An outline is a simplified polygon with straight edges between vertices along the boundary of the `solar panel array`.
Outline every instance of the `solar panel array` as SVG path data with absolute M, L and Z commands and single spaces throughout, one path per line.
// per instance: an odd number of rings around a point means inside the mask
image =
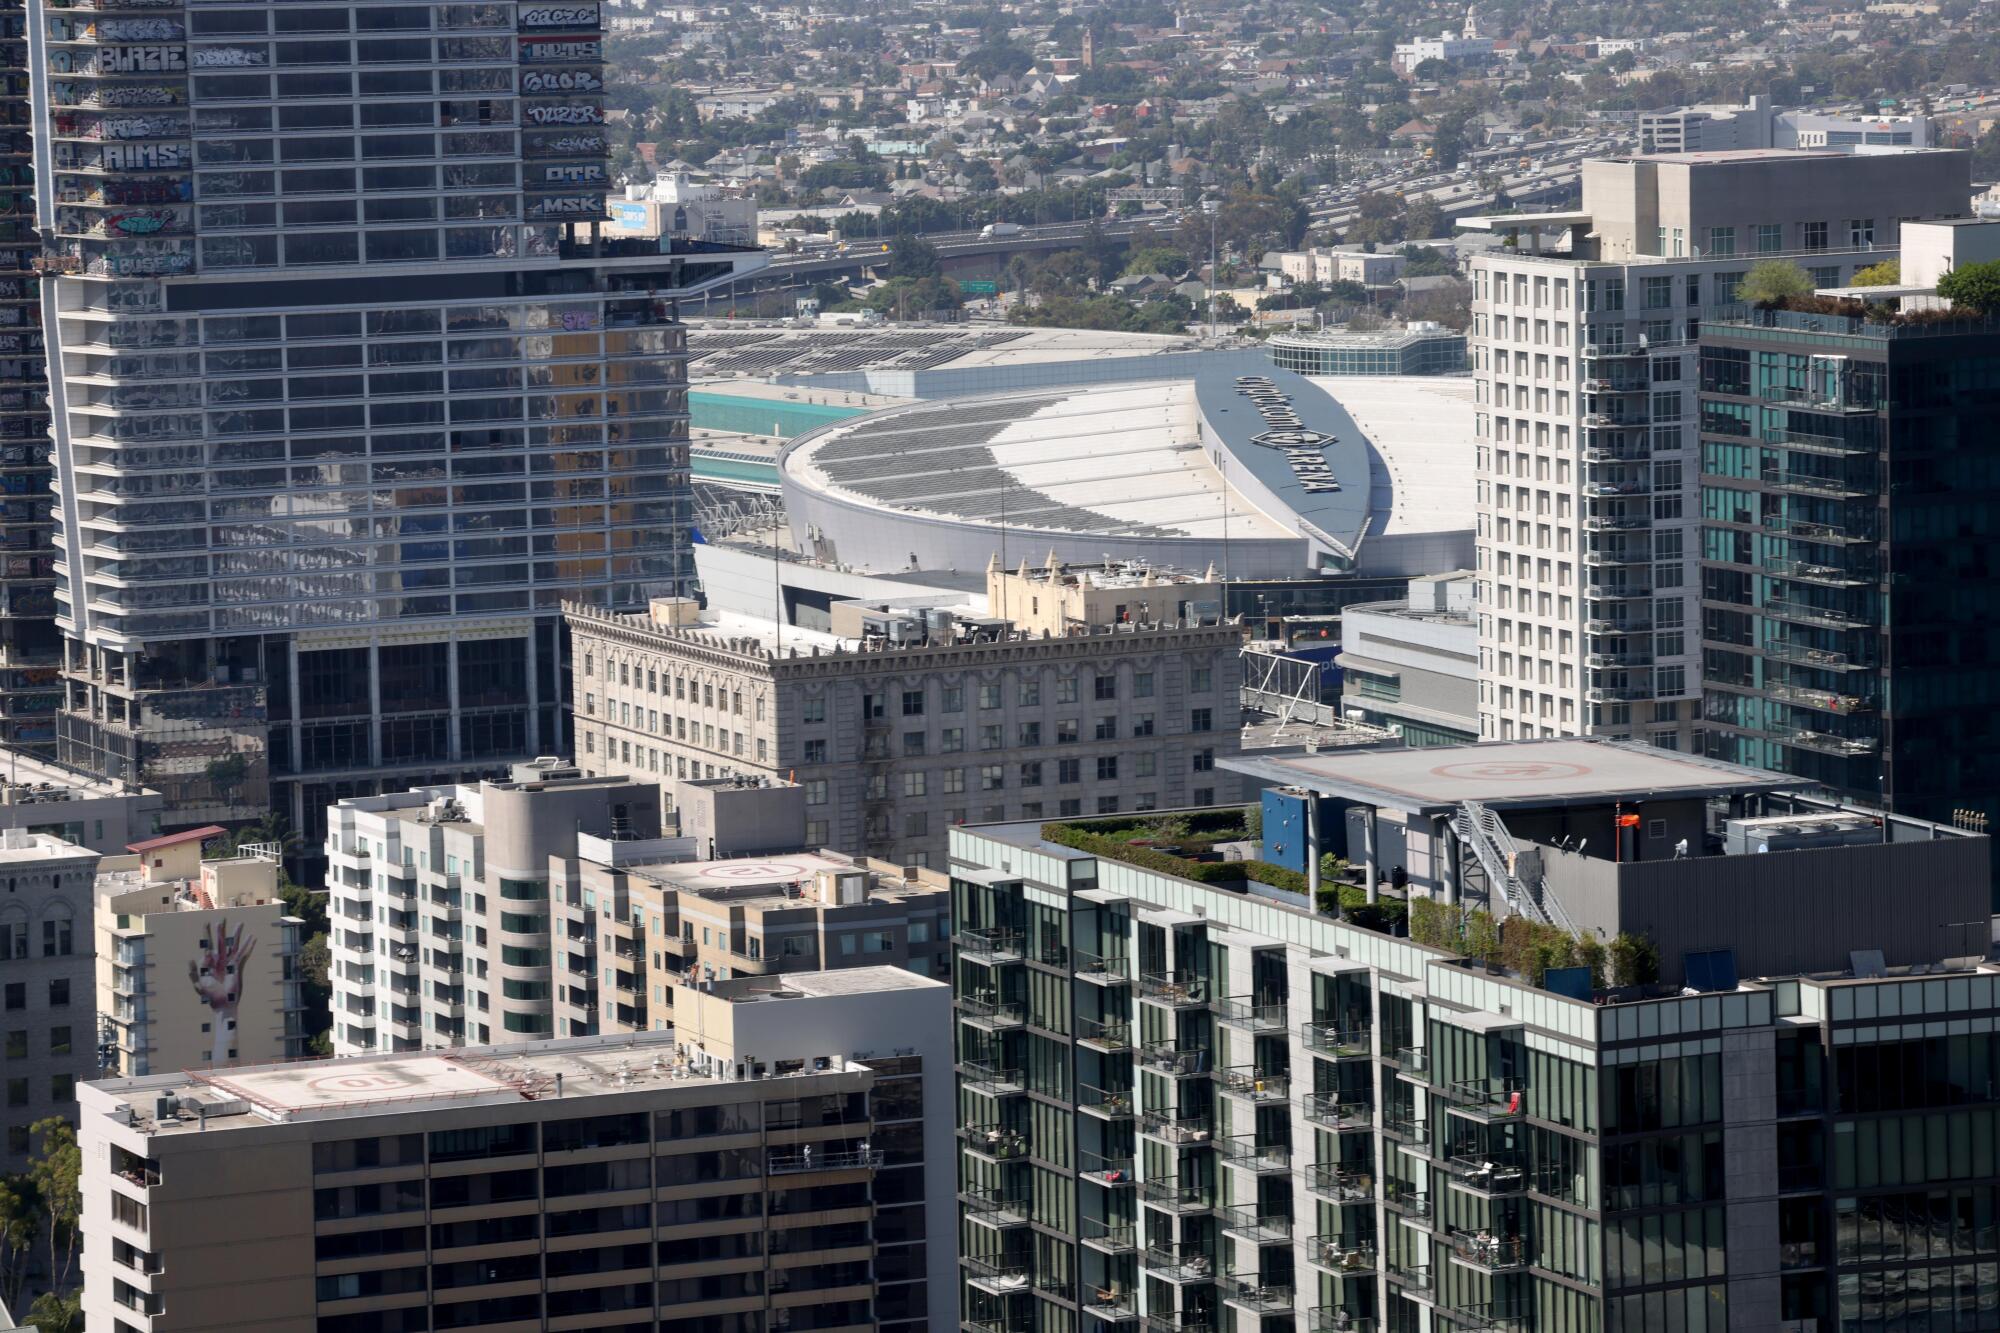
M 751 332 L 696 330 L 689 335 L 690 370 L 697 375 L 754 374 L 829 374 L 869 369 L 922 370 L 942 365 L 969 353 L 1005 344 L 1027 335 L 1019 331 L 946 332 L 790 331 Z
M 1071 396 L 1067 391 L 897 413 L 867 421 L 823 440 L 813 451 L 813 462 L 831 483 L 885 505 L 1038 529 L 1134 537 L 1173 537 L 1175 530 L 1130 522 L 1068 504 L 1023 484 L 999 464 L 990 446 L 1006 429 Z

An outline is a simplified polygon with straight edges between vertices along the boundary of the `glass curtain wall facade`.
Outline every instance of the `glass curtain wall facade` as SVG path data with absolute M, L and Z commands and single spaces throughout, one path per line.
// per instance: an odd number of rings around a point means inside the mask
M 1801 776 L 1859 800 L 1946 822 L 1961 808 L 1993 814 L 2000 805 L 2000 729 L 1990 708 L 2000 576 L 1989 554 L 2000 517 L 2000 484 L 1991 477 L 1990 413 L 2000 374 L 2000 327 L 1872 325 L 1842 318 L 1770 312 L 1743 323 L 1704 327 L 1701 366 L 1705 714 L 1710 755 Z
M 27 16 L 23 3 L 0 4 L 0 743 L 42 755 L 53 755 L 56 711 L 60 700 L 60 643 L 54 620 L 54 583 L 44 348 L 40 312 L 41 288 L 36 272 L 39 243 L 35 232 Z
M 1158 1333 L 1506 1330 L 1510 1333 L 1722 1333 L 1731 1328 L 1807 1327 L 1873 1333 L 1913 1326 L 2000 1329 L 1992 1037 L 2000 973 L 1964 961 L 1859 978 L 1839 973 L 1748 982 L 1720 994 L 1653 994 L 1609 1004 L 1570 999 L 1467 967 L 1460 959 L 1294 908 L 1041 843 L 1030 825 L 953 832 L 963 1309 L 974 1333 L 1136 1330 Z
M 496 769 L 512 759 L 564 748 L 565 662 L 558 602 L 630 608 L 689 579 L 685 345 L 674 298 L 747 262 L 752 253 L 689 242 L 599 240 L 605 169 L 601 22 L 596 4 L 184 3 L 180 0 L 91 0 L 84 5 L 35 4 L 33 36 L 49 75 L 40 151 L 53 377 L 59 507 L 57 617 L 67 641 L 58 753 L 71 764 L 160 788 L 175 822 L 246 819 L 276 806 L 315 843 L 323 806 L 341 797 Z

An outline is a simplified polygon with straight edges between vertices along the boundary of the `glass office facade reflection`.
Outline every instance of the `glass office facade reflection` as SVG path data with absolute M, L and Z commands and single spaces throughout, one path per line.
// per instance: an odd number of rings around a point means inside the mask
M 51 90 L 44 142 L 51 333 L 58 348 L 59 621 L 69 640 L 58 750 L 70 763 L 161 788 L 177 822 L 250 818 L 275 805 L 309 835 L 329 799 L 495 768 L 514 758 L 564 749 L 560 600 L 628 608 L 689 579 L 685 343 L 675 299 L 757 261 L 751 252 L 679 241 L 600 241 L 605 178 L 601 23 L 596 4 L 228 4 L 95 0 L 35 10 Z
M 2000 509 L 1991 463 L 1991 409 L 2000 373 L 2000 327 L 1975 324 L 1890 325 L 1830 316 L 1758 311 L 1748 322 L 1703 325 L 1701 391 L 1705 727 L 1710 755 L 1810 779 L 1856 799 L 1920 817 L 1948 821 L 1959 809 L 2000 814 L 2000 726 L 1988 701 L 2000 575 L 1991 555 Z

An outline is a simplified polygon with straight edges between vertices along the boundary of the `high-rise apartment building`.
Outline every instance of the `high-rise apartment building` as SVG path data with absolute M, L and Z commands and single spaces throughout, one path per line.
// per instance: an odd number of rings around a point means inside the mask
M 0 832 L 0 879 L 6 886 L 0 901 L 0 1046 L 0 1127 L 0 1172 L 11 1174 L 25 1170 L 31 1146 L 30 1125 L 44 1117 L 73 1115 L 76 1084 L 98 1072 L 91 948 L 92 881 L 99 854 L 47 834 L 8 829 Z
M 575 856 L 584 837 L 648 839 L 658 833 L 658 794 L 650 784 L 583 778 L 558 765 L 518 764 L 513 781 L 424 788 L 341 801 L 326 813 L 333 1033 L 335 1054 L 525 1042 L 552 1035 L 552 970 L 559 941 L 552 935 L 550 867 Z
M 923 1299 L 929 1264 L 949 1273 L 952 1210 L 932 1206 L 929 1176 L 950 1174 L 949 988 L 892 969 L 888 978 L 818 993 L 717 995 L 698 1038 L 666 1033 L 154 1076 L 85 1085 L 81 1092 L 83 1295 L 90 1325 L 115 1333 L 410 1333 L 419 1330 L 591 1329 L 609 1333 L 862 1333 L 884 1327 L 907 1333 L 950 1328 L 949 1297 Z
M 675 784 L 680 817 L 707 832 L 659 838 L 657 788 L 610 778 L 539 776 L 524 764 L 520 781 L 349 799 L 328 812 L 329 913 L 333 928 L 332 1000 L 335 1053 L 392 1052 L 675 1027 L 676 1000 L 717 982 L 826 970 L 897 966 L 921 976 L 947 976 L 949 912 L 944 880 L 936 873 L 802 849 L 802 792 L 795 786 L 717 780 Z
M 658 782 L 735 774 L 787 778 L 806 789 L 806 846 L 921 866 L 941 860 L 947 829 L 958 823 L 1164 808 L 1236 797 L 1239 781 L 1215 765 L 1240 747 L 1241 627 L 1221 617 L 1221 586 L 1212 580 L 1055 566 L 1031 571 L 988 570 L 988 618 L 927 605 L 834 604 L 829 633 L 699 608 L 690 600 L 658 599 L 646 615 L 573 608 L 575 758 L 584 769 Z
M 1791 795 L 1784 778 L 1630 744 L 1577 739 L 1446 749 L 1247 756 L 1232 763 L 1346 809 L 1321 832 L 1355 859 L 1404 856 L 1415 900 L 1561 918 L 1602 939 L 1650 940 L 1660 959 L 1658 980 L 1615 987 L 1586 967 L 1526 976 L 1475 934 L 1427 943 L 1362 928 L 1278 895 L 1248 895 L 1044 840 L 1034 824 L 970 827 L 952 833 L 965 1321 L 975 1332 L 1223 1333 L 1227 1331 L 1625 1333 L 1984 1326 L 1994 1322 L 1994 1168 L 1982 1145 L 2000 1116 L 1991 1077 L 2000 970 L 1988 961 L 1985 838 Z
M 303 924 L 277 895 L 279 848 L 246 844 L 229 857 L 203 859 L 202 843 L 224 831 L 215 825 L 133 843 L 128 856 L 106 857 L 98 865 L 94 891 L 95 992 L 102 1072 L 127 1075 L 298 1058 L 306 1054 L 309 1036 L 298 968 Z
M 1963 216 L 1969 201 L 1968 158 L 1941 149 L 1864 155 L 1763 150 L 1634 157 L 1583 164 L 1583 208 L 1573 213 L 1470 219 L 1468 226 L 1508 233 L 1517 243 L 1475 259 L 1472 353 L 1476 390 L 1481 735 L 1489 740 L 1602 733 L 1688 747 L 1698 724 L 1701 694 L 1696 338 L 1703 320 L 1735 312 L 1738 287 L 1752 265 L 1769 258 L 1795 259 L 1822 286 L 1839 286 L 1860 268 L 1893 256 L 1904 220 Z M 1549 253 L 1540 248 L 1543 233 L 1562 234 Z
M 1711 756 L 1791 774 L 1896 812 L 1947 821 L 1960 809 L 2000 816 L 2000 734 L 1986 696 L 2000 577 L 1987 557 L 1988 534 L 2000 526 L 2000 489 L 1987 476 L 1994 402 L 1987 386 L 2000 376 L 2000 327 L 1989 321 L 1855 317 L 1762 310 L 1703 326 L 1700 359 L 1706 744 Z M 1943 230 L 2000 232 L 2000 224 L 1971 222 Z
M 36 123 L 38 202 L 49 271 L 41 321 L 49 343 L 58 501 L 57 619 L 66 640 L 59 755 L 75 765 L 156 786 L 181 824 L 244 819 L 277 807 L 315 842 L 322 809 L 336 798 L 503 769 L 508 760 L 567 749 L 561 602 L 629 609 L 688 580 L 685 361 L 676 298 L 763 262 L 754 251 L 682 238 L 600 239 L 606 181 L 601 20 L 596 3 L 312 4 L 211 9 L 170 0 L 106 4 L 32 9 L 49 95 Z
M 680 1027 L 679 1008 L 688 996 L 720 981 L 782 977 L 798 972 L 896 966 L 922 976 L 949 977 L 949 905 L 946 879 L 938 872 L 813 851 L 746 855 L 719 861 L 687 861 L 685 840 L 606 842 L 588 838 L 576 858 L 551 877 L 553 932 L 559 943 L 553 980 L 555 1031 L 565 1036 Z

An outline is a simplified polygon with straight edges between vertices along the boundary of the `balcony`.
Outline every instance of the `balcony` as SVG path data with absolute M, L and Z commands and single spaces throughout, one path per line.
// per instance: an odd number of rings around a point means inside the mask
M 1309 1166 L 1306 1175 L 1306 1187 L 1311 1192 L 1341 1204 L 1368 1202 L 1373 1199 L 1373 1177 L 1368 1171 L 1356 1165 L 1336 1163 L 1322 1163 Z
M 1521 1312 L 1519 1302 L 1482 1302 L 1443 1307 L 1440 1312 L 1459 1329 L 1473 1330 L 1477 1333 L 1529 1333 L 1533 1323 Z
M 1080 1243 L 1099 1252 L 1114 1255 L 1133 1253 L 1137 1248 L 1138 1230 L 1135 1224 L 1109 1224 L 1097 1219 L 1086 1217 L 1081 1220 L 1079 1237 Z
M 1140 1188 L 1140 1198 L 1146 1204 L 1177 1215 L 1186 1215 L 1207 1212 L 1212 1208 L 1212 1196 L 1208 1187 L 1199 1183 L 1184 1183 L 1173 1176 L 1143 1181 Z
M 1484 1232 L 1454 1231 L 1449 1237 L 1452 1261 L 1488 1274 L 1500 1274 L 1520 1271 L 1528 1267 L 1529 1261 L 1524 1238 L 1517 1236 L 1494 1236 Z
M 1093 1289 L 1083 1302 L 1084 1311 L 1095 1319 L 1114 1328 L 1137 1329 L 1136 1303 L 1131 1293 L 1124 1290 L 1115 1282 L 1111 1286 Z
M 1369 1057 L 1372 1052 L 1372 1029 L 1366 1027 L 1342 1028 L 1333 1024 L 1308 1023 L 1300 1026 L 1300 1038 L 1305 1047 L 1317 1055 L 1337 1059 L 1356 1059 Z
M 1131 1025 L 1127 1019 L 1115 1018 L 1081 1018 L 1077 1020 L 1078 1040 L 1080 1044 L 1105 1053 L 1116 1054 L 1130 1051 L 1132 1047 Z
M 1760 473 L 1760 479 L 1767 488 L 1781 492 L 1833 499 L 1852 499 L 1871 494 L 1874 488 L 1869 484 L 1857 480 L 1776 469 L 1766 469 Z
M 989 963 L 1018 962 L 1023 960 L 1024 939 L 1021 931 L 999 928 L 975 928 L 960 932 L 954 937 L 962 958 Z
M 1527 1177 L 1520 1155 L 1515 1152 L 1485 1152 L 1476 1150 L 1462 1151 L 1446 1158 L 1442 1164 L 1452 1185 L 1483 1197 L 1497 1197 L 1521 1193 L 1526 1189 Z
M 1423 1225 L 1427 1229 L 1434 1216 L 1434 1201 L 1428 1192 L 1411 1189 L 1396 1182 L 1391 1182 L 1385 1192 L 1384 1201 L 1385 1207 L 1406 1219 Z
M 1284 1072 L 1264 1070 L 1253 1065 L 1244 1065 L 1215 1071 L 1218 1088 L 1226 1094 L 1244 1098 L 1255 1103 L 1266 1103 L 1286 1100 L 1289 1094 L 1289 1078 Z
M 1200 1114 L 1185 1114 L 1164 1110 L 1148 1110 L 1140 1118 L 1140 1131 L 1142 1135 L 1177 1145 L 1205 1144 L 1211 1141 L 1212 1133 L 1208 1117 Z
M 1845 716 L 1871 711 L 1875 705 L 1873 697 L 1840 694 L 1830 691 L 1800 687 L 1779 683 L 1768 683 L 1765 691 L 1768 697 L 1795 706 Z
M 1519 1117 L 1524 1110 L 1524 1086 L 1518 1078 L 1459 1080 L 1446 1086 L 1443 1091 L 1449 1112 L 1484 1122 L 1490 1122 Z
M 1154 1313 L 1145 1316 L 1145 1333 L 1211 1333 L 1212 1327 L 1211 1318 L 1208 1312 L 1198 1309 L 1193 1311 Z
M 1308 1333 L 1377 1333 L 1378 1325 L 1375 1316 L 1359 1313 L 1347 1306 L 1324 1306 L 1312 1308 L 1308 1313 Z
M 1183 1046 L 1177 1043 L 1161 1042 L 1145 1045 L 1142 1054 L 1143 1067 L 1154 1072 L 1177 1078 L 1200 1076 L 1208 1071 L 1211 1053 L 1204 1047 Z
M 1214 1280 L 1214 1262 L 1207 1253 L 1195 1246 L 1148 1246 L 1140 1260 L 1141 1266 L 1149 1275 L 1173 1283 L 1201 1283 Z
M 1076 1107 L 1082 1113 L 1106 1120 L 1130 1120 L 1134 1114 L 1134 1104 L 1132 1090 L 1128 1088 L 1108 1090 L 1089 1085 L 1080 1085 Z
M 1027 1156 L 1029 1145 L 1027 1136 L 1020 1130 L 1000 1124 L 986 1123 L 959 1127 L 958 1136 L 968 1152 L 990 1162 L 1014 1160 Z
M 1874 570 L 1776 557 L 1770 557 L 1763 562 L 1764 571 L 1776 578 L 1822 586 L 1843 588 L 1864 586 L 1874 581 Z
M 1265 1283 L 1258 1273 L 1230 1274 L 1223 1286 L 1223 1297 L 1226 1304 L 1253 1315 L 1288 1312 L 1293 1309 L 1295 1295 L 1293 1286 Z
M 1342 1131 L 1363 1130 L 1372 1127 L 1373 1105 L 1359 1098 L 1344 1099 L 1338 1092 L 1311 1093 L 1302 1100 L 1302 1107 L 1306 1120 L 1323 1127 Z
M 996 1188 L 989 1187 L 965 1191 L 958 1196 L 967 1221 L 972 1224 L 998 1230 L 1004 1230 L 1028 1225 L 1031 1199 L 1024 1195 L 1008 1193 Z
M 1813 646 L 1808 644 L 1779 639 L 1766 641 L 1763 650 L 1766 656 L 1772 660 L 1795 663 L 1818 670 L 1837 671 L 1856 671 L 1872 669 L 1872 654 L 1857 655 Z
M 799 1152 L 773 1155 L 767 1160 L 767 1175 L 778 1175 L 872 1169 L 881 1166 L 884 1154 L 879 1149 L 857 1148 L 835 1151 L 820 1151 L 809 1145 Z
M 1391 1058 L 1399 1076 L 1426 1086 L 1430 1084 L 1430 1066 L 1427 1047 L 1399 1047 Z
M 1384 1116 L 1382 1129 L 1385 1137 L 1402 1143 L 1420 1148 L 1427 1146 L 1429 1131 L 1429 1121 L 1411 1111 L 1404 1111 Z
M 1251 997 L 1229 997 L 1215 1000 L 1211 1008 L 1218 1021 L 1230 1026 L 1257 1032 L 1280 1031 L 1287 1024 L 1287 1009 L 1284 1001 L 1260 1002 Z
M 1272 1244 L 1289 1240 L 1292 1234 L 1293 1220 L 1290 1215 L 1265 1213 L 1253 1205 L 1220 1208 L 1217 1213 L 1223 1233 L 1235 1238 L 1257 1244 Z
M 1427 1265 L 1400 1265 L 1392 1262 L 1384 1268 L 1384 1274 L 1390 1284 L 1409 1293 L 1427 1296 L 1433 1289 L 1431 1268 Z
M 1871 621 L 1841 608 L 1816 606 L 1784 599 L 1770 599 L 1759 609 L 1766 616 L 1776 619 L 1837 629 L 1857 629 L 1869 627 Z
M 1076 980 L 1102 986 L 1121 986 L 1130 984 L 1131 978 L 1129 958 L 1123 954 L 1100 955 L 1077 950 L 1073 954 Z
M 1031 1284 L 1032 1274 L 1029 1263 L 1016 1259 L 967 1255 L 961 1258 L 961 1264 L 966 1271 L 968 1284 L 976 1289 L 995 1295 L 1007 1295 L 1028 1290 Z
M 1207 1003 L 1208 984 L 1206 979 L 1192 973 L 1159 973 L 1145 972 L 1140 975 L 1137 990 L 1143 999 L 1180 1009 L 1204 1007 Z
M 1845 737 L 1808 729 L 1774 726 L 1770 731 L 1778 740 L 1787 745 L 1841 758 L 1858 757 L 1876 753 L 1880 745 L 1879 737 Z
M 964 996 L 957 1001 L 957 1007 L 962 1018 L 968 1025 L 987 1031 L 1001 1031 L 1022 1027 L 1026 1020 L 1025 1006 L 1018 1002 L 1004 1002 L 972 996 Z
M 1307 1258 L 1310 1263 L 1339 1275 L 1360 1278 L 1373 1273 L 1379 1261 L 1376 1246 L 1372 1238 L 1350 1239 L 1339 1236 L 1314 1236 L 1307 1241 Z
M 1129 1189 L 1135 1185 L 1134 1162 L 1132 1158 L 1107 1158 L 1092 1154 L 1086 1154 L 1087 1160 L 1081 1163 L 1078 1174 L 1081 1179 L 1112 1188 Z
M 962 1086 L 967 1090 L 991 1096 L 1008 1096 L 1025 1093 L 1021 1072 L 1017 1069 L 1005 1069 L 981 1062 L 966 1062 L 958 1066 Z
M 1291 1146 L 1284 1144 L 1259 1144 L 1253 1134 L 1218 1138 L 1215 1143 L 1223 1160 L 1230 1165 L 1256 1173 L 1280 1173 L 1289 1171 L 1292 1159 Z

